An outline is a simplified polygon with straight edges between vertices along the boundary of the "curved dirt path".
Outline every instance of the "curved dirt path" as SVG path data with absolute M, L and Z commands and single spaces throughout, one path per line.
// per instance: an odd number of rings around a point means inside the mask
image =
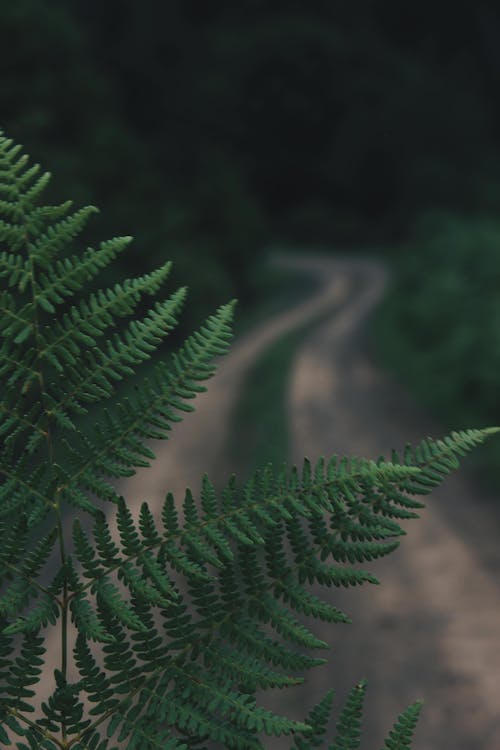
M 230 418 L 248 371 L 262 353 L 273 343 L 292 330 L 329 311 L 333 314 L 348 298 L 350 291 L 349 279 L 335 275 L 328 278 L 328 282 L 320 285 L 318 292 L 292 309 L 278 314 L 236 341 L 228 354 L 219 360 L 216 375 L 207 383 L 208 391 L 199 395 L 193 403 L 195 412 L 186 416 L 182 422 L 173 426 L 171 441 L 156 443 L 156 459 L 151 468 L 139 469 L 134 476 L 120 485 L 120 491 L 138 514 L 142 500 L 150 502 L 152 507 L 162 504 L 167 491 L 171 491 L 180 502 L 187 486 L 194 491 L 199 488 L 202 475 L 207 472 L 212 480 L 228 476 L 228 468 L 224 457 L 225 447 L 229 438 Z M 289 265 L 285 257 L 276 254 L 273 259 L 275 264 Z
M 328 664 L 310 672 L 303 692 L 283 692 L 272 698 L 272 706 L 298 718 L 331 687 L 336 686 L 338 703 L 363 675 L 369 678 L 365 715 L 364 749 L 379 748 L 387 731 L 401 709 L 419 697 L 426 700 L 414 742 L 414 750 L 499 750 L 500 738 L 500 588 L 493 573 L 500 568 L 500 551 L 490 512 L 474 500 L 478 492 L 459 471 L 431 496 L 420 520 L 407 525 L 409 533 L 396 553 L 368 566 L 380 578 L 382 586 L 330 593 L 331 600 L 348 610 L 354 625 L 334 628 L 313 622 L 313 631 L 333 645 Z M 290 330 L 330 311 L 330 315 L 297 351 L 288 395 L 293 462 L 300 463 L 304 455 L 314 458 L 335 453 L 377 457 L 430 434 L 437 437 L 443 433 L 418 411 L 399 386 L 373 363 L 365 330 L 368 318 L 384 292 L 388 276 L 384 265 L 372 260 L 307 256 L 276 256 L 274 262 L 312 274 L 321 284 L 311 299 L 278 316 L 240 340 L 222 361 L 207 393 L 197 399 L 196 412 L 174 428 L 174 440 L 163 447 L 156 468 L 138 473 L 126 486 L 126 497 L 162 503 L 166 487 L 175 491 L 180 501 L 186 485 L 196 490 L 203 471 L 213 477 L 226 476 L 232 467 L 225 467 L 223 457 L 232 410 L 249 367 L 269 345 Z M 284 737 L 268 747 L 288 747 L 289 741 Z
M 400 549 L 388 558 L 368 566 L 380 579 L 383 586 L 344 591 L 326 590 L 333 602 L 348 611 L 355 623 L 347 627 L 312 623 L 312 630 L 333 646 L 328 665 L 310 671 L 303 693 L 282 693 L 271 701 L 274 708 L 299 719 L 332 685 L 338 690 L 336 704 L 363 675 L 369 677 L 363 749 L 377 750 L 387 729 L 402 708 L 420 696 L 427 700 L 413 750 L 499 750 L 500 736 L 500 588 L 491 572 L 500 569 L 500 552 L 490 514 L 474 502 L 475 491 L 460 472 L 433 496 L 421 520 L 412 523 Z M 232 470 L 223 463 L 231 414 L 248 369 L 267 347 L 290 330 L 332 312 L 296 353 L 289 395 L 289 405 L 294 461 L 340 452 L 374 457 L 430 434 L 441 434 L 418 413 L 403 392 L 372 363 L 364 325 L 386 286 L 387 274 L 382 264 L 369 260 L 338 259 L 310 255 L 277 257 L 274 261 L 315 276 L 321 283 L 312 298 L 277 316 L 239 340 L 220 362 L 217 374 L 208 384 L 208 392 L 195 399 L 196 411 L 172 429 L 173 440 L 155 444 L 157 458 L 150 469 L 142 470 L 119 486 L 136 519 L 143 500 L 159 513 L 166 491 L 173 491 L 180 504 L 187 485 L 196 492 L 203 472 L 216 479 Z M 47 643 L 58 662 L 59 639 L 58 635 Z M 269 748 L 289 747 L 290 739 L 267 742 Z

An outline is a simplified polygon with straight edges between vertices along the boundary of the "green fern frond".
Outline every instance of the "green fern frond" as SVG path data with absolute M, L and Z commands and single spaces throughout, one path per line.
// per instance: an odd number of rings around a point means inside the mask
M 143 502 L 138 523 L 112 481 L 130 475 L 155 457 L 148 441 L 166 438 L 215 371 L 214 360 L 228 350 L 234 303 L 223 306 L 169 358 L 154 365 L 133 396 L 116 403 L 116 383 L 133 376 L 138 365 L 150 358 L 176 324 L 187 294 L 184 287 L 152 305 L 140 321 L 132 318 L 141 299 L 158 294 L 170 271 L 170 262 L 150 273 L 95 292 L 87 286 L 131 241 L 122 236 L 77 253 L 72 247 L 96 209 L 92 206 L 74 211 L 71 202 L 48 206 L 38 204 L 51 175 L 30 164 L 17 145 L 0 135 L 0 441 L 0 744 L 8 746 L 16 735 L 18 750 L 117 750 L 112 738 L 133 750 L 201 750 L 206 739 L 237 750 L 262 749 L 260 735 L 293 735 L 297 750 L 318 747 L 326 731 L 331 692 L 299 723 L 258 706 L 256 689 L 289 688 L 303 682 L 303 672 L 326 661 L 308 653 L 327 647 L 298 617 L 304 615 L 330 623 L 350 622 L 344 613 L 309 590 L 309 584 L 339 587 L 378 582 L 372 573 L 356 567 L 388 554 L 399 544 L 401 519 L 414 518 L 423 505 L 415 496 L 426 494 L 459 465 L 457 460 L 497 430 L 468 430 L 437 441 L 428 439 L 388 461 L 340 458 L 304 463 L 303 470 L 265 467 L 240 488 L 233 476 L 220 493 L 205 476 L 198 492 L 175 499 L 169 491 L 157 515 Z M 54 669 L 55 689 L 42 703 L 42 715 L 28 719 L 44 656 L 42 630 L 58 622 L 65 633 L 69 614 L 78 631 L 73 654 L 79 678 L 73 685 L 67 681 L 67 640 L 64 635 L 61 669 Z M 353 690 L 338 721 L 334 750 L 358 748 L 363 682 Z M 402 714 L 386 742 L 385 750 L 409 747 L 419 708 L 418 703 Z M 94 404 L 106 405 L 94 427 L 82 428 L 78 420 Z M 71 556 L 65 548 L 63 513 L 74 507 Z M 38 578 L 50 568 L 57 543 L 62 563 L 46 586 Z M 103 503 L 115 508 L 119 538 L 112 538 Z M 87 533 L 78 515 L 91 515 L 94 529 Z
M 306 724 L 310 727 L 310 731 L 305 737 L 297 736 L 292 750 L 311 750 L 322 745 L 326 733 L 327 725 L 331 712 L 333 696 L 333 690 L 329 690 L 320 702 L 313 707 L 306 717 Z
M 64 725 L 66 728 L 66 734 L 69 735 L 81 734 L 86 728 L 91 723 L 89 719 L 82 720 L 83 712 L 83 707 L 78 701 L 78 696 L 80 689 L 78 685 L 72 685 L 67 683 L 65 677 L 57 668 L 54 672 L 56 683 L 56 689 L 53 694 L 46 703 L 42 703 L 42 707 L 45 717 L 39 720 L 39 726 L 43 727 L 52 732 L 56 732 L 59 726 Z
M 53 529 L 38 542 L 34 550 L 26 556 L 22 563 L 18 563 L 19 555 L 19 549 L 15 558 L 8 553 L 2 556 L 2 562 L 5 566 L 5 572 L 12 582 L 3 592 L 0 602 L 0 616 L 7 616 L 14 617 L 25 608 L 31 598 L 38 595 L 39 591 L 36 580 L 42 568 L 49 558 L 55 543 L 57 535 L 56 530 Z M 4 632 L 8 633 L 36 631 L 36 622 L 55 621 L 53 614 L 54 600 L 43 592 L 45 595 L 39 607 L 32 612 L 28 618 L 22 618 L 9 626 Z M 11 563 L 14 558 L 15 564 Z
M 391 730 L 382 750 L 411 750 L 411 743 L 418 719 L 421 711 L 422 705 L 422 701 L 417 701 L 406 709 L 399 717 L 392 730 Z
M 29 686 L 37 684 L 44 660 L 40 658 L 45 652 L 43 645 L 43 638 L 35 632 L 27 632 L 23 637 L 20 655 L 12 665 L 5 677 L 4 684 L 0 686 L 0 705 L 8 710 L 8 716 L 4 719 L 9 727 L 14 713 L 24 712 L 33 713 L 35 708 L 25 700 L 33 697 L 36 693 Z
M 418 467 L 420 471 L 414 480 L 408 482 L 404 489 L 411 494 L 428 494 L 448 476 L 451 472 L 460 466 L 458 456 L 464 456 L 491 436 L 499 432 L 500 428 L 487 428 L 485 429 L 470 429 L 462 431 L 455 431 L 442 440 L 425 439 L 414 448 L 407 444 L 402 458 L 394 451 L 392 457 L 392 463 Z
M 414 477 L 419 468 L 368 462 L 334 460 L 326 466 L 321 460 L 314 468 L 314 480 L 308 464 L 302 474 L 281 470 L 274 476 L 269 467 L 262 482 L 255 475 L 240 493 L 232 481 L 219 497 L 206 477 L 200 492 L 200 513 L 191 492 L 184 499 L 184 521 L 181 525 L 171 496 L 166 498 L 162 514 L 164 529 L 158 529 L 146 503 L 141 507 L 142 529 L 147 522 L 147 555 L 161 579 L 151 576 L 151 568 L 142 567 L 161 596 L 176 590 L 170 577 L 165 577 L 168 563 L 178 571 L 180 554 L 186 563 L 181 568 L 186 577 L 186 590 L 198 618 L 189 617 L 185 596 L 176 592 L 176 599 L 161 611 L 165 633 L 170 637 L 168 652 L 155 660 L 166 670 L 173 667 L 188 647 L 206 663 L 215 663 L 215 644 L 224 644 L 223 663 L 232 665 L 232 674 L 238 674 L 239 683 L 244 685 L 245 672 L 237 667 L 243 657 L 250 678 L 247 687 L 269 683 L 270 664 L 295 672 L 325 662 L 288 649 L 286 642 L 309 648 L 325 647 L 307 628 L 300 626 L 285 606 L 277 605 L 273 592 L 298 611 L 307 611 L 333 621 L 348 621 L 342 613 L 314 597 L 302 586 L 305 580 L 337 585 L 353 585 L 365 581 L 376 581 L 371 574 L 351 568 L 322 564 L 325 548 L 332 558 L 339 557 L 329 538 L 325 547 L 325 531 L 319 535 L 313 521 L 324 517 L 330 534 L 342 534 L 347 550 L 351 534 L 355 559 L 366 543 L 365 558 L 375 557 L 373 545 L 381 544 L 380 554 L 387 554 L 393 547 L 383 540 L 402 531 L 393 524 L 385 525 L 391 509 L 375 501 L 382 487 L 392 489 L 392 502 L 398 504 L 409 477 Z M 117 507 L 121 549 L 104 534 L 103 518 L 97 518 L 94 531 L 100 556 L 75 524 L 75 548 L 94 591 L 98 591 L 114 569 L 133 597 L 150 607 L 159 603 L 158 593 L 153 595 L 143 579 L 143 588 L 137 585 L 138 579 L 131 562 L 142 565 L 146 548 L 122 498 Z M 124 626 L 136 631 L 139 621 L 132 621 L 125 600 L 119 600 L 116 588 L 110 590 L 110 602 L 97 598 L 97 617 L 104 619 L 112 614 Z M 121 684 L 131 679 L 130 666 L 114 675 Z M 277 546 L 288 536 L 291 555 L 279 554 Z M 271 626 L 282 640 L 267 636 L 262 627 Z M 217 578 L 209 575 L 214 561 L 220 569 Z M 365 542 L 359 542 L 360 518 L 363 522 Z M 366 515 L 366 495 L 372 499 L 370 514 Z M 255 553 L 260 547 L 263 551 L 262 561 Z M 332 466 L 343 468 L 339 473 L 332 472 Z M 112 664 L 123 666 L 123 657 Z M 242 539 L 241 523 L 247 531 Z M 301 514 L 306 525 L 299 524 Z M 145 622 L 145 610 L 139 620 Z M 258 494 L 264 487 L 266 496 Z M 119 636 L 123 644 L 124 631 Z
M 76 437 L 81 441 L 77 448 L 63 439 L 62 443 L 66 446 L 73 476 L 70 486 L 63 486 L 61 492 L 71 494 L 74 487 L 91 490 L 103 498 L 113 499 L 114 494 L 111 487 L 98 483 L 98 477 L 119 477 L 133 475 L 135 466 L 149 466 L 149 460 L 155 456 L 145 444 L 145 440 L 166 438 L 174 422 L 180 421 L 179 411 L 191 411 L 193 407 L 187 402 L 206 389 L 198 383 L 214 373 L 213 358 L 227 352 L 233 305 L 226 305 L 217 312 L 200 331 L 189 338 L 173 360 L 171 370 L 161 363 L 154 367 L 152 374 L 144 383 L 144 388 L 135 398 L 125 399 L 122 405 L 117 404 L 113 416 L 108 411 L 104 412 L 105 423 L 96 427 L 92 440 L 81 434 Z M 94 366 L 87 380 L 93 377 L 106 397 L 112 381 L 100 377 L 100 368 Z M 71 397 L 81 397 L 81 389 Z M 137 334 L 140 338 L 142 330 L 138 329 Z M 87 381 L 84 388 L 90 388 Z M 120 373 L 115 371 L 118 378 Z
M 59 608 L 51 594 L 43 594 L 39 603 L 31 610 L 27 616 L 21 616 L 13 623 L 4 629 L 6 634 L 14 634 L 19 632 L 26 633 L 38 633 L 42 627 L 46 627 L 49 622 L 53 625 L 55 624 L 59 613 Z M 26 604 L 24 599 L 21 606 Z
M 97 213 L 97 208 L 93 206 L 86 206 L 68 217 L 49 225 L 45 233 L 37 232 L 37 237 L 29 243 L 30 266 L 35 265 L 44 269 L 48 267 L 55 256 L 60 254 L 72 240 L 82 232 L 92 214 Z M 35 299 L 46 309 L 43 302 L 43 285 L 40 284 L 41 295 L 36 295 Z M 23 291 L 29 280 L 20 284 L 20 290 Z M 48 312 L 55 312 L 54 308 L 49 306 Z M 27 230 L 28 236 L 30 228 L 28 224 Z
M 335 740 L 330 750 L 356 750 L 359 748 L 361 739 L 361 726 L 362 710 L 366 688 L 366 682 L 364 679 L 350 691 L 348 698 L 336 725 L 336 735 Z
M 291 677 L 264 665 L 256 658 L 242 653 L 229 647 L 222 639 L 212 640 L 204 649 L 203 647 L 203 659 L 205 667 L 215 676 L 225 676 L 237 684 L 244 685 L 247 690 L 252 691 L 258 688 L 266 689 L 273 688 L 283 688 L 303 684 L 304 677 Z
M 94 278 L 113 260 L 128 247 L 132 240 L 131 236 L 124 236 L 101 242 L 98 249 L 89 248 L 80 256 L 71 256 L 57 260 L 40 274 L 40 284 L 44 295 L 48 300 L 58 304 L 66 297 L 72 296 Z
M 169 273 L 172 263 L 168 263 L 153 273 L 115 285 L 113 289 L 102 290 L 92 293 L 88 299 L 74 306 L 62 316 L 62 321 L 45 327 L 45 335 L 41 334 L 40 339 L 42 350 L 40 356 L 44 358 L 58 370 L 62 371 L 65 364 L 74 365 L 80 356 L 83 347 L 87 348 L 96 346 L 97 340 L 111 326 L 115 326 L 115 318 L 132 314 L 140 298 L 142 293 L 155 294 Z M 64 302 L 61 297 L 55 302 Z
M 103 714 L 112 709 L 119 703 L 119 699 L 115 694 L 111 681 L 107 675 L 97 666 L 95 659 L 88 645 L 86 636 L 81 631 L 77 636 L 74 648 L 75 663 L 81 677 L 80 683 L 81 689 L 87 693 L 88 700 L 92 703 L 96 703 L 97 706 L 89 710 L 89 715 L 93 716 Z M 109 640 L 115 640 L 114 635 L 108 633 Z

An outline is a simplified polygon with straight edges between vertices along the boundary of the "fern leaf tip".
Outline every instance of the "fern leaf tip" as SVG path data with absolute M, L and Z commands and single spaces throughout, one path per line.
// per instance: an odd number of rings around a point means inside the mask
M 229 301 L 225 307 L 226 307 L 231 314 L 234 314 L 235 309 L 238 303 L 238 299 L 234 298 L 233 299 Z
M 484 433 L 487 437 L 488 436 L 496 434 L 500 432 L 500 427 L 496 426 L 495 427 L 491 427 L 483 429 L 483 435 Z

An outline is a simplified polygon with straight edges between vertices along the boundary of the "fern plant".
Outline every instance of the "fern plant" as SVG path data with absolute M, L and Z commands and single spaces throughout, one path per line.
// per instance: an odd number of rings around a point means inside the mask
M 70 202 L 47 206 L 39 201 L 49 179 L 3 134 L 0 140 L 1 342 L 0 573 L 0 744 L 26 750 L 111 750 L 120 746 L 139 750 L 201 748 L 206 740 L 242 750 L 262 748 L 262 735 L 290 735 L 295 750 L 308 750 L 323 743 L 333 693 L 329 694 L 299 723 L 258 706 L 257 689 L 289 689 L 303 681 L 303 672 L 325 661 L 309 653 L 326 646 L 298 619 L 304 615 L 334 624 L 348 621 L 347 615 L 312 593 L 308 585 L 352 586 L 375 580 L 371 573 L 352 565 L 388 554 L 398 545 L 399 519 L 415 518 L 422 505 L 414 496 L 426 494 L 458 465 L 458 459 L 495 430 L 468 430 L 437 441 L 429 439 L 388 460 L 334 459 L 298 470 L 264 468 L 242 487 L 232 478 L 220 494 L 205 476 L 198 496 L 172 497 L 167 488 L 160 521 L 144 501 L 138 524 L 112 484 L 155 458 L 147 441 L 164 438 L 214 371 L 213 359 L 227 351 L 233 304 L 222 306 L 175 354 L 155 365 L 134 396 L 116 403 L 116 385 L 152 354 L 175 324 L 187 291 L 181 289 L 153 305 L 140 321 L 132 318 L 143 295 L 156 295 L 169 273 L 170 263 L 150 273 L 103 290 L 90 285 L 129 243 L 130 237 L 119 237 L 72 255 L 69 249 L 95 210 L 92 206 L 72 212 Z M 339 716 L 331 750 L 358 748 L 365 683 L 355 686 Z M 61 629 L 61 661 L 53 666 L 54 688 L 36 716 L 33 701 L 45 655 L 44 635 L 49 627 Z M 409 748 L 420 705 L 416 703 L 400 716 L 385 744 L 386 750 Z M 80 417 L 96 403 L 106 404 L 98 424 L 81 428 Z M 40 583 L 56 556 L 60 562 L 48 585 Z M 119 544 L 111 538 L 109 515 L 116 514 Z M 70 540 L 64 530 L 68 508 L 75 515 Z M 80 678 L 72 683 L 68 676 L 71 658 Z M 70 617 L 78 633 L 73 643 L 67 633 Z M 90 515 L 93 533 L 83 530 L 82 517 Z

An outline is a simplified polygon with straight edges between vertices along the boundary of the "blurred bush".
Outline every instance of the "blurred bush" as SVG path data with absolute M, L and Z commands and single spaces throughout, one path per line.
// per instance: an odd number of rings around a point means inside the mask
M 395 259 L 395 271 L 390 291 L 379 313 L 377 324 L 378 346 L 385 360 L 437 415 L 450 427 L 500 424 L 500 222 L 485 218 L 466 218 L 435 212 L 424 216 L 414 227 L 410 241 L 400 249 Z M 500 483 L 500 457 L 489 452 L 488 460 Z

